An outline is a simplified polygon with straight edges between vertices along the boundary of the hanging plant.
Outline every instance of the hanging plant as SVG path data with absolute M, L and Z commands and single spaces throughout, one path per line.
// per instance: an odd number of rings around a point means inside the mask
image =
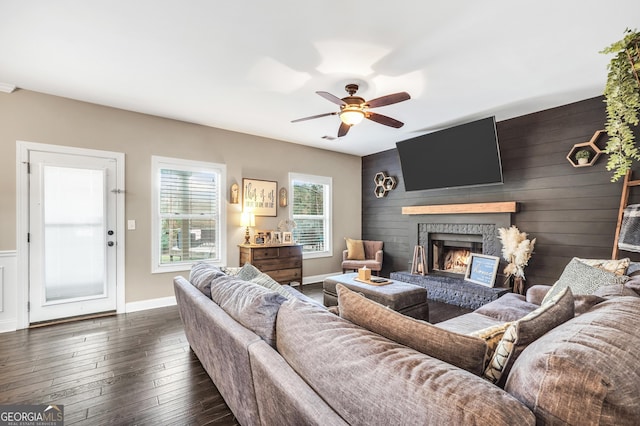
M 633 160 L 640 160 L 640 152 L 634 141 L 635 137 L 631 126 L 637 126 L 639 122 L 640 104 L 640 80 L 638 76 L 640 72 L 640 32 L 627 29 L 623 39 L 612 44 L 600 53 L 615 55 L 611 60 L 608 66 L 608 75 L 604 93 L 606 106 L 607 118 L 605 129 L 609 137 L 604 153 L 609 154 L 606 170 L 615 171 L 610 181 L 615 182 L 630 170 Z

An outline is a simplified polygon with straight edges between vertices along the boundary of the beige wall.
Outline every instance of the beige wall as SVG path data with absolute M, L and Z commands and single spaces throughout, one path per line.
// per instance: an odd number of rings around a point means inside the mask
M 241 183 L 243 177 L 277 181 L 288 189 L 288 172 L 296 172 L 333 177 L 333 257 L 304 260 L 304 277 L 327 274 L 339 271 L 344 236 L 359 236 L 361 229 L 361 158 L 274 140 L 111 108 L 23 90 L 19 90 L 11 94 L 0 93 L 0 252 L 16 250 L 16 140 L 121 152 L 126 156 L 126 219 L 136 219 L 137 230 L 126 231 L 126 303 L 173 296 L 172 277 L 178 273 L 162 274 L 151 274 L 150 195 L 150 177 L 151 155 L 157 155 L 221 163 L 227 166 L 227 203 L 230 184 Z M 236 244 L 242 241 L 244 232 L 239 226 L 240 205 L 227 205 L 227 265 L 238 265 L 238 249 Z M 279 221 L 287 216 L 287 209 L 279 208 L 277 218 L 257 217 L 257 229 L 275 229 Z

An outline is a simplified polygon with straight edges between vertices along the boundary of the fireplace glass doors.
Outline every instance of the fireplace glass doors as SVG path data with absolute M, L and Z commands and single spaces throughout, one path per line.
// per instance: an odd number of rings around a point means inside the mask
M 471 253 L 483 253 L 482 235 L 441 233 L 433 233 L 429 235 L 430 245 L 428 264 L 429 266 L 429 272 L 442 273 L 465 274 Z

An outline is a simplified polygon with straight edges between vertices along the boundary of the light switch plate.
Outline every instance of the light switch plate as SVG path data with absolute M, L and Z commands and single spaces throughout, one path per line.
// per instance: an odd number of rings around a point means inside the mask
M 127 223 L 127 229 L 130 230 L 135 230 L 136 228 L 136 221 L 134 220 L 128 220 Z

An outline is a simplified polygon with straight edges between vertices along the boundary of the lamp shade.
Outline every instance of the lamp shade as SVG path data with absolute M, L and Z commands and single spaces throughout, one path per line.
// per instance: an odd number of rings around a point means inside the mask
M 355 125 L 359 123 L 364 119 L 365 115 L 363 111 L 359 108 L 355 107 L 345 107 L 340 113 L 340 118 L 342 122 L 348 125 Z
M 254 227 L 255 225 L 255 216 L 253 213 L 247 212 L 243 212 L 241 215 L 241 226 L 244 227 Z

